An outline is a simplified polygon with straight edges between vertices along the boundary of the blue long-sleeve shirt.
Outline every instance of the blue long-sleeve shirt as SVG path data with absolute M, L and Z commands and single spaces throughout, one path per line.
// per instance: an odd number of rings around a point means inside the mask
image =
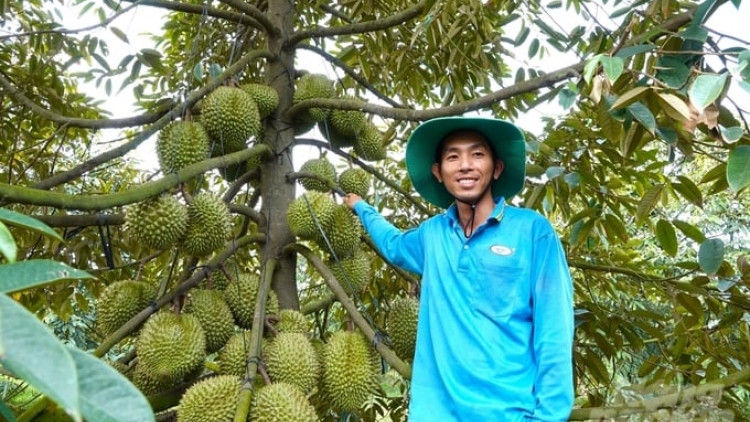
M 442 214 L 430 218 L 414 229 L 401 231 L 381 216 L 375 208 L 361 200 L 353 207 L 376 246 L 389 261 L 422 277 L 417 342 L 411 384 L 409 422 L 468 422 L 567 421 L 573 402 L 572 347 L 574 326 L 572 282 L 563 251 L 556 233 L 545 218 L 531 210 L 507 206 L 500 197 L 491 217 L 467 239 L 458 220 L 455 205 Z

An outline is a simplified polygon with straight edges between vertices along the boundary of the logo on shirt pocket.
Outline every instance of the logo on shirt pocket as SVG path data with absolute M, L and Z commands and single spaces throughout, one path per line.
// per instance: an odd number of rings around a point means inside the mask
M 501 256 L 509 256 L 513 254 L 514 253 L 514 249 L 508 247 L 503 245 L 496 245 L 498 244 L 490 246 L 490 250 L 495 254 Z

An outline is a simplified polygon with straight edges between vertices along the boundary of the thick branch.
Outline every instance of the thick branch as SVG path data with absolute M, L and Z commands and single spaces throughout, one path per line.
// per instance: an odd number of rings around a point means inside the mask
M 400 359 L 391 349 L 377 338 L 374 330 L 360 313 L 352 300 L 347 294 L 330 270 L 325 264 L 322 259 L 305 246 L 297 244 L 292 244 L 283 248 L 284 251 L 290 253 L 296 252 L 304 256 L 316 269 L 321 275 L 329 287 L 346 310 L 348 315 L 356 325 L 363 333 L 389 365 L 405 378 L 411 379 L 411 367 Z
M 701 404 L 700 398 L 713 395 L 720 397 L 722 391 L 745 382 L 750 379 L 750 368 L 746 368 L 713 382 L 691 387 L 675 393 L 627 403 L 621 406 L 574 409 L 569 417 L 571 421 L 594 420 L 602 420 L 612 418 L 618 418 L 629 415 L 652 413 L 660 409 L 674 408 L 680 405 L 691 405 L 698 408 Z
M 422 0 L 417 5 L 384 19 L 356 23 L 349 25 L 330 27 L 319 27 L 300 31 L 291 35 L 287 44 L 294 45 L 306 39 L 313 38 L 321 38 L 340 35 L 347 35 L 378 31 L 401 25 L 410 20 L 420 15 L 428 1 Z
M 124 214 L 72 214 L 70 215 L 32 215 L 30 216 L 52 227 L 79 227 L 102 226 L 115 226 L 124 224 Z
M 192 3 L 175 1 L 159 0 L 124 0 L 125 2 L 136 3 L 140 5 L 157 7 L 157 8 L 198 15 L 205 15 L 240 24 L 246 24 L 262 30 L 265 30 L 261 24 L 245 15 L 238 13 L 222 10 L 214 7 L 206 6 L 201 3 Z
M 169 174 L 158 180 L 142 184 L 125 191 L 102 195 L 74 195 L 0 183 L 0 201 L 36 205 L 75 210 L 102 210 L 138 202 L 166 191 L 171 188 L 187 181 L 200 174 L 212 169 L 242 162 L 259 153 L 268 149 L 267 145 L 261 144 L 248 149 L 203 161 L 186 167 L 177 173 Z
M 356 73 L 353 69 L 337 58 L 324 50 L 308 44 L 300 44 L 298 48 L 309 50 L 317 54 L 341 69 L 354 80 L 379 99 L 392 106 L 398 108 L 408 108 L 381 92 L 371 84 L 364 78 Z
M 280 34 L 280 29 L 269 20 L 265 13 L 264 13 L 255 6 L 247 2 L 239 0 L 221 0 L 219 1 L 231 7 L 232 7 L 253 19 L 256 24 L 260 24 L 261 28 L 269 35 L 276 36 Z

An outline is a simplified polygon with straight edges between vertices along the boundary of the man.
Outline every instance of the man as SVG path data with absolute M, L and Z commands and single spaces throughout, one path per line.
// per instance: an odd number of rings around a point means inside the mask
M 422 277 L 418 330 L 409 409 L 409 422 L 482 422 L 563 421 L 568 419 L 573 400 L 572 347 L 574 325 L 571 278 L 559 240 L 548 221 L 534 211 L 507 205 L 506 200 L 522 190 L 525 176 L 525 142 L 522 132 L 514 125 L 500 119 L 450 117 L 427 121 L 415 129 L 406 144 L 406 166 L 415 190 L 427 201 L 446 210 L 408 231 L 400 231 L 357 195 L 345 195 L 344 202 L 356 212 L 373 241 L 386 258 L 395 264 Z

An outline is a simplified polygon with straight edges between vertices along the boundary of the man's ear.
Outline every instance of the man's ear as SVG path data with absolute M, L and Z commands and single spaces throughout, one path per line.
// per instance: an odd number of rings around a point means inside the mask
M 493 174 L 494 181 L 498 179 L 502 173 L 504 169 L 504 163 L 500 160 L 496 160 L 495 162 L 495 166 Z
M 438 181 L 438 182 L 443 183 L 442 176 L 441 178 L 440 171 L 440 164 L 438 163 L 433 163 L 431 167 L 431 171 L 434 176 Z

